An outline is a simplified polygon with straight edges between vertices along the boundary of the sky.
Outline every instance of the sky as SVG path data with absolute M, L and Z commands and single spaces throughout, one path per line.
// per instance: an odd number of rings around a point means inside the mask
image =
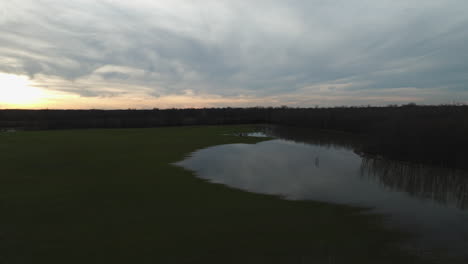
M 73 0 L 0 0 L 0 108 L 98 108 L 103 109 L 250 106 L 272 106 L 309 107 L 322 106 L 403 104 L 411 102 L 425 104 L 468 103 L 468 1 L 464 0 L 252 0 Z

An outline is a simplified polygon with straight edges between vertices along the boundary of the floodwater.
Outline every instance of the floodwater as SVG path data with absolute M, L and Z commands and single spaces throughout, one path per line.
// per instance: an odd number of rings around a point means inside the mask
M 234 144 L 211 147 L 194 152 L 189 158 L 176 164 L 195 172 L 198 177 L 246 191 L 280 196 L 285 199 L 296 200 L 312 200 L 370 208 L 374 212 L 384 214 L 388 225 L 415 233 L 416 237 L 409 246 L 422 250 L 437 251 L 442 249 L 451 255 L 468 259 L 468 172 L 413 164 L 377 158 L 366 158 L 353 151 L 360 144 L 342 135 L 330 135 L 315 133 L 288 133 L 288 129 L 280 128 L 268 130 L 268 134 L 277 138 L 255 144 Z

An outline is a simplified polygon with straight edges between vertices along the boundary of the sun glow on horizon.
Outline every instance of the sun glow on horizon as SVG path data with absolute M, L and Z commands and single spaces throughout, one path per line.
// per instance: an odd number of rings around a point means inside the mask
M 38 105 L 45 98 L 46 94 L 42 89 L 35 87 L 33 83 L 27 76 L 2 73 L 0 73 L 0 104 L 6 105 L 10 107 L 29 107 Z

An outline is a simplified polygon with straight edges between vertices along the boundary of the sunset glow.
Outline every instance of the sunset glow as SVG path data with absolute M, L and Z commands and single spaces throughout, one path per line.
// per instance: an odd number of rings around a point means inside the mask
M 408 1 L 329 1 L 246 1 L 201 0 L 196 2 L 184 0 L 160 1 L 135 0 L 130 2 L 124 0 L 70 1 L 48 0 L 46 4 L 36 0 L 21 0 L 19 5 L 16 1 L 0 1 L 0 108 L 49 109 L 99 108 L 103 109 L 152 108 L 282 106 L 298 107 L 379 105 L 415 103 L 428 104 L 468 103 L 467 59 L 468 49 L 467 19 L 468 1 L 417 1 L 414 11 Z
M 22 76 L 11 74 L 0 73 L 0 104 L 9 106 L 10 107 L 32 107 L 40 103 L 44 99 L 46 95 L 44 91 L 39 88 L 34 87 L 33 84 L 27 76 Z

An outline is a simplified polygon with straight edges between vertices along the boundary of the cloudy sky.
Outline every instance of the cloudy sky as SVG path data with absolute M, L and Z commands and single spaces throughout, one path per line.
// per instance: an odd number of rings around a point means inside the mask
M 464 0 L 243 0 L 73 0 L 0 0 L 0 108 L 144 108 L 234 106 L 287 106 L 382 105 L 414 102 L 422 104 L 468 102 L 468 1 Z

